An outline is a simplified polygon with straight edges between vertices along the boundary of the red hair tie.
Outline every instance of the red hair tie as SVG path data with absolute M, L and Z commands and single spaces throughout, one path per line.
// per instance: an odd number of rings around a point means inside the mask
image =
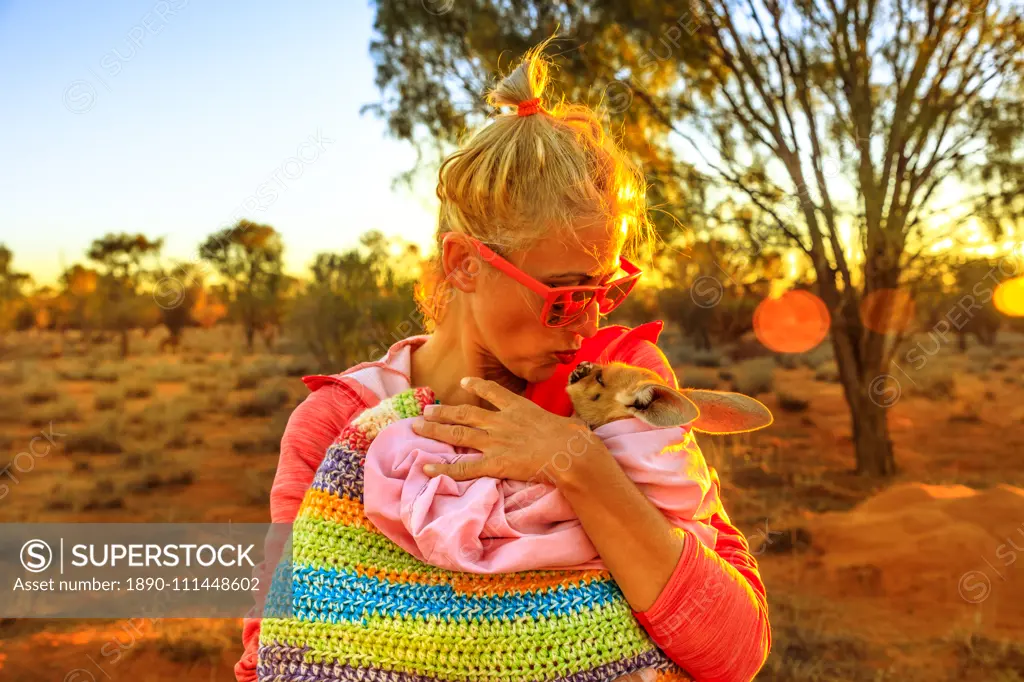
M 520 117 L 532 115 L 538 113 L 540 110 L 540 98 L 534 98 L 520 102 L 517 107 L 517 113 Z

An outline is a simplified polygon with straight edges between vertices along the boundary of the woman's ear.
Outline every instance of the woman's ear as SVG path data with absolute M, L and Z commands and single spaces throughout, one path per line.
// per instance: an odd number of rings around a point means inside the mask
M 658 427 L 678 426 L 691 422 L 699 417 L 698 407 L 682 393 L 663 384 L 652 381 L 645 381 L 637 384 L 636 388 L 624 400 L 627 411 L 648 424 Z
M 482 260 L 477 250 L 465 240 L 455 236 L 450 238 L 443 245 L 441 258 L 445 279 L 449 280 L 454 288 L 464 292 L 475 292 L 477 277 L 482 267 Z

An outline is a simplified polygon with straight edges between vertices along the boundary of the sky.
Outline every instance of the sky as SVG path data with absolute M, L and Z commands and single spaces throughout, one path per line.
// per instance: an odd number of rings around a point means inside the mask
M 142 233 L 151 238 L 164 237 L 164 259 L 195 260 L 197 246 L 205 237 L 243 217 L 272 225 L 284 235 L 286 272 L 301 276 L 319 251 L 341 251 L 356 245 L 360 234 L 374 228 L 428 247 L 435 225 L 436 203 L 431 186 L 392 189 L 392 178 L 413 166 L 416 154 L 409 144 L 386 137 L 384 121 L 358 112 L 362 105 L 379 101 L 369 49 L 374 11 L 361 0 L 211 2 L 207 0 L 106 0 L 102 3 L 0 1 L 0 88 L 4 101 L 0 119 L 0 241 L 14 252 L 14 269 L 31 273 L 38 285 L 55 283 L 63 265 L 84 261 L 90 241 L 109 232 Z

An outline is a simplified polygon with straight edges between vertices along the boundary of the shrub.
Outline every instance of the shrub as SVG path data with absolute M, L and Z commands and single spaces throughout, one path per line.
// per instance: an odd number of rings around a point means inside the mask
M 88 366 L 77 363 L 64 363 L 57 366 L 56 373 L 61 380 L 72 381 L 81 381 L 90 380 L 91 372 Z
M 276 357 L 261 356 L 256 358 L 241 366 L 237 376 L 236 388 L 241 389 L 257 388 L 266 378 L 283 376 L 284 372 Z
M 142 379 L 137 379 L 128 383 L 124 390 L 124 397 L 129 398 L 146 398 L 151 396 L 153 391 L 153 387 L 151 383 Z
M 30 374 L 30 368 L 26 366 L 26 363 L 22 361 L 16 361 L 9 367 L 0 370 L 0 385 L 7 386 L 14 386 L 19 385 L 25 381 Z
M 781 410 L 789 412 L 801 412 L 805 411 L 809 408 L 810 404 L 809 400 L 799 397 L 787 391 L 780 389 L 776 389 L 776 397 Z
M 733 387 L 735 391 L 746 395 L 753 396 L 771 391 L 773 387 L 775 362 L 771 357 L 760 357 L 742 361 L 734 367 Z
M 315 358 L 308 356 L 290 357 L 283 365 L 283 370 L 286 376 L 293 377 L 300 377 L 316 373 L 318 369 Z
M 22 394 L 22 398 L 25 403 L 32 405 L 41 404 L 53 401 L 57 399 L 59 394 L 56 384 L 49 380 L 45 380 L 31 384 L 26 387 Z
M 721 355 L 714 351 L 698 351 L 693 354 L 691 361 L 693 364 L 699 367 L 703 367 L 716 368 L 721 366 L 723 359 Z
M 697 369 L 687 370 L 684 375 L 681 384 L 688 388 L 703 389 L 716 389 L 719 382 L 718 372 L 712 369 L 702 368 L 704 369 Z
M 161 363 L 153 365 L 149 369 L 148 374 L 151 379 L 158 382 L 177 382 L 186 380 L 186 373 L 180 365 L 165 363 Z
M 89 374 L 88 378 L 94 381 L 109 383 L 115 383 L 120 380 L 121 372 L 123 368 L 122 365 L 112 364 L 104 364 L 92 370 Z
M 921 395 L 933 400 L 954 398 L 956 391 L 956 382 L 952 367 L 948 363 L 932 362 L 927 364 L 920 370 L 912 374 L 909 384 L 909 391 L 913 394 Z
M 80 453 L 107 454 L 117 454 L 123 451 L 119 442 L 120 430 L 120 424 L 116 417 L 111 416 L 91 424 L 83 430 L 67 434 L 65 451 L 69 454 Z
M 838 368 L 835 362 L 830 361 L 820 365 L 814 375 L 815 380 L 832 383 L 840 383 L 840 377 Z
M 114 409 L 123 405 L 123 395 L 121 391 L 115 388 L 97 392 L 94 401 L 94 406 L 97 411 L 102 411 Z
M 62 423 L 77 422 L 80 418 L 78 407 L 76 402 L 72 399 L 66 397 L 48 405 L 29 417 L 29 424 L 33 427 L 42 427 L 53 422 Z
M 234 405 L 233 412 L 240 417 L 268 417 L 289 401 L 289 392 L 281 385 L 276 385 L 258 390 L 251 398 L 241 400 Z

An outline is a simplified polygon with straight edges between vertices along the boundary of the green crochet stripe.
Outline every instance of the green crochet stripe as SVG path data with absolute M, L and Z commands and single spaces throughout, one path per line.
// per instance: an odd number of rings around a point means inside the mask
M 327 569 L 353 569 L 360 564 L 384 570 L 411 570 L 419 573 L 440 574 L 448 571 L 420 561 L 384 536 L 359 527 L 346 525 L 308 516 L 297 519 L 293 526 L 293 565 Z
M 282 644 L 296 647 L 311 646 L 317 651 L 304 656 L 307 662 L 348 664 L 359 667 L 373 667 L 458 681 L 481 680 L 481 665 L 491 668 L 483 673 L 494 678 L 515 679 L 515 671 L 532 670 L 530 678 L 565 676 L 602 665 L 622 661 L 653 650 L 654 644 L 640 628 L 626 626 L 625 622 L 634 618 L 623 603 L 613 603 L 587 612 L 538 620 L 528 618 L 488 623 L 452 622 L 437 618 L 391 617 L 369 616 L 364 623 L 318 623 L 266 618 L 261 621 L 260 642 L 264 645 Z M 424 660 L 424 652 L 439 652 Z

